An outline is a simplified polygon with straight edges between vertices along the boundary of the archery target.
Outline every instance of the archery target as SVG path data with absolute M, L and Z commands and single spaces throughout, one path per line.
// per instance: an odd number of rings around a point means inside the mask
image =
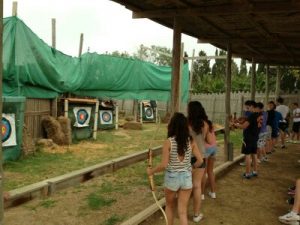
M 16 144 L 16 138 L 15 119 L 15 114 L 2 114 L 1 130 L 2 140 L 2 145 L 5 146 L 15 146 Z
M 148 119 L 154 119 L 153 109 L 150 107 L 145 107 L 144 109 L 145 117 Z
M 76 122 L 75 120 L 74 126 L 79 127 L 85 127 L 89 126 L 90 117 L 91 113 L 91 107 L 74 107 L 73 110 L 75 116 Z
M 100 110 L 100 120 L 101 124 L 113 124 L 113 115 L 111 110 Z

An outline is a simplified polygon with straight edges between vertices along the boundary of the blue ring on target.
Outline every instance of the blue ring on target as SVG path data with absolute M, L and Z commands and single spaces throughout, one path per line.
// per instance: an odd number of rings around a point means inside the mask
M 147 117 L 151 117 L 153 114 L 152 109 L 149 107 L 148 106 L 145 110 L 145 113 Z
M 12 128 L 10 122 L 10 121 L 3 117 L 2 119 L 1 128 L 2 138 L 2 142 L 3 142 L 7 141 L 10 137 L 11 136 Z
M 103 112 L 101 116 L 102 120 L 105 122 L 110 122 L 112 118 L 111 119 L 111 114 L 108 112 Z
M 79 109 L 77 112 L 77 120 L 78 124 L 82 125 L 85 124 L 86 121 L 88 120 L 89 116 L 88 112 L 84 109 Z

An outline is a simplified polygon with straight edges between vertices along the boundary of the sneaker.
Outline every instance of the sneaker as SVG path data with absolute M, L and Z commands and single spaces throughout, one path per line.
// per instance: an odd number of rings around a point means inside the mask
M 203 194 L 201 194 L 201 200 L 205 200 L 205 195 Z
M 216 199 L 216 193 L 214 192 L 208 192 L 208 194 L 212 199 Z
M 293 205 L 294 203 L 294 197 L 290 197 L 287 201 L 287 202 L 289 205 Z
M 261 159 L 257 159 L 257 163 L 261 164 L 260 163 L 263 161 Z
M 193 217 L 193 221 L 196 222 L 200 222 L 203 218 L 203 214 L 201 213 L 197 216 L 194 215 Z
M 250 179 L 252 177 L 251 174 L 248 174 L 244 173 L 243 176 L 243 178 L 248 179 Z
M 269 160 L 267 157 L 263 157 L 262 161 L 264 162 L 268 162 Z
M 240 166 L 245 166 L 247 164 L 244 162 L 239 163 Z
M 267 154 L 272 154 L 272 151 L 268 152 L 265 153 Z
M 286 147 L 287 146 L 283 145 L 282 144 L 281 149 L 285 149 Z
M 251 176 L 253 177 L 257 177 L 258 175 L 258 173 L 254 171 L 252 171 Z
M 279 221 L 286 224 L 292 224 L 287 222 L 296 222 L 299 220 L 300 220 L 300 216 L 296 213 L 292 211 L 284 215 L 279 217 Z

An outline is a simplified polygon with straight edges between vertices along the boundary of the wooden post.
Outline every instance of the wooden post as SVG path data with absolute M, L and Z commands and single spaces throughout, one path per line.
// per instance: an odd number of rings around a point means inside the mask
M 192 90 L 192 86 L 193 82 L 192 84 L 194 70 L 194 66 L 192 65 L 194 65 L 195 49 L 193 49 L 192 57 L 191 66 L 190 76 L 189 85 L 189 96 L 190 94 L 189 99 L 190 102 L 191 100 Z
M 95 112 L 94 120 L 93 135 L 93 139 L 95 139 L 96 141 L 97 137 L 98 123 L 99 107 L 99 100 L 96 101 Z
M 56 19 L 54 18 L 52 18 L 52 47 L 55 48 L 56 48 Z
M 241 107 L 240 116 L 244 116 L 244 95 L 241 95 Z
M 174 17 L 173 32 L 173 42 L 172 63 L 172 69 L 171 90 L 171 115 L 175 114 L 173 113 L 179 111 L 179 100 L 180 96 L 179 96 L 180 76 L 180 68 L 181 50 L 180 52 L 181 44 L 181 26 L 179 21 L 180 19 L 176 17 Z
M 277 70 L 276 81 L 275 98 L 277 99 L 280 95 L 280 87 L 281 75 L 281 71 L 279 66 L 277 66 Z
M 56 118 L 58 113 L 57 104 L 57 100 L 59 99 L 55 98 L 51 100 L 51 116 L 55 117 Z
M 64 102 L 64 117 L 67 118 L 68 118 L 68 99 L 65 99 Z
M 140 101 L 140 106 L 139 104 L 140 112 L 140 123 L 143 124 L 143 106 L 142 108 L 143 101 Z
M 3 218 L 4 220 L 4 211 L 3 192 L 3 163 L 2 165 L 3 158 L 2 153 L 3 155 L 2 148 L 2 138 L 0 138 L 0 183 L 0 225 L 3 225 L 4 223 Z M 3 42 L 1 41 L 0 44 L 0 121 L 2 121 L 3 103 L 2 97 L 3 89 L 2 83 L 3 73 Z M 0 0 L 0 40 L 2 40 L 3 40 L 3 0 Z
M 15 1 L 11 4 L 13 4 L 12 9 L 12 16 L 17 16 L 17 9 L 18 3 L 19 2 Z
M 269 101 L 269 90 L 270 92 L 269 87 L 269 79 L 270 81 L 269 77 L 270 79 L 269 74 L 269 65 L 266 65 L 266 79 L 265 94 L 265 104 L 266 106 Z
M 255 64 L 254 59 L 252 59 L 252 69 L 251 84 L 251 100 L 255 101 L 256 85 L 256 62 Z
M 80 38 L 79 50 L 79 54 L 78 57 L 80 57 L 82 53 L 83 44 L 83 40 L 84 36 L 83 33 L 81 33 Z
M 119 107 L 120 106 L 116 105 L 115 112 L 115 129 L 118 130 L 119 116 Z
M 231 115 L 230 101 L 231 89 L 231 66 L 232 60 L 231 56 L 232 56 L 231 44 L 229 43 L 227 46 L 227 52 L 226 71 L 226 85 L 225 104 L 225 116 L 226 114 L 225 121 L 225 126 L 224 143 L 224 147 L 225 161 L 228 161 L 231 157 L 228 156 L 233 156 L 232 148 L 230 148 L 230 134 L 229 119 Z
M 183 74 L 184 60 L 184 43 L 181 43 L 180 54 L 181 55 L 180 60 L 179 75 L 179 79 L 178 96 L 178 111 L 181 111 L 182 94 L 182 89 L 181 87 Z
M 217 99 L 216 94 L 213 99 L 213 103 L 212 116 L 211 120 L 214 121 L 215 120 L 215 116 L 216 104 L 216 97 Z

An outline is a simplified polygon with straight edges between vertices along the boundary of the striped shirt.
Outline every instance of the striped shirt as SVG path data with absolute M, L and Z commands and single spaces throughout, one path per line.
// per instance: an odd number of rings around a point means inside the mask
M 189 141 L 184 156 L 184 158 L 181 162 L 178 156 L 177 149 L 177 143 L 174 136 L 167 139 L 170 141 L 171 145 L 169 160 L 168 166 L 167 166 L 166 170 L 172 172 L 178 172 L 187 171 L 191 171 L 191 157 L 192 149 Z

